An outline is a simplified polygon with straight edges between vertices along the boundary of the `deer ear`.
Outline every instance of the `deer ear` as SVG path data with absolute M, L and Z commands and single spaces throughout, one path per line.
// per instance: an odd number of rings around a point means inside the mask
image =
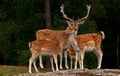
M 79 20 L 78 25 L 81 25 L 85 23 L 85 21 L 80 21 Z
M 85 22 L 86 21 L 81 21 L 80 24 L 84 24 Z
M 69 27 L 71 25 L 71 21 L 67 21 L 69 20 L 66 21 L 68 25 Z

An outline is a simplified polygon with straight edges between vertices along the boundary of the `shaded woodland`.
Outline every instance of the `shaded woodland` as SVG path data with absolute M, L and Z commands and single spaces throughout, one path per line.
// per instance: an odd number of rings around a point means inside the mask
M 103 58 L 102 64 L 102 68 L 120 68 L 119 55 L 119 51 L 120 51 L 119 47 L 120 43 L 119 39 L 120 39 L 119 35 L 120 15 L 120 0 L 71 0 L 0 0 L 0 61 L 1 59 L 0 65 L 23 65 L 28 66 L 28 61 L 31 54 L 28 47 L 28 42 L 36 39 L 35 36 L 35 32 L 40 29 L 45 29 L 45 28 L 57 30 L 64 30 L 67 26 L 66 20 L 63 17 L 60 11 L 60 8 L 61 4 L 64 4 L 66 14 L 71 18 L 78 19 L 78 17 L 81 18 L 86 15 L 86 4 L 91 4 L 92 8 L 91 6 L 90 14 L 88 18 L 83 25 L 80 25 L 78 34 L 82 34 L 87 33 L 103 31 L 105 32 L 105 38 L 102 42 Z M 91 53 L 87 53 L 86 55 L 85 53 L 85 59 L 84 63 L 86 68 L 95 68 L 97 64 L 97 59 L 95 55 Z M 46 57 L 44 57 L 43 61 L 46 66 L 50 66 L 45 62 Z M 68 60 L 69 62 L 69 57 Z

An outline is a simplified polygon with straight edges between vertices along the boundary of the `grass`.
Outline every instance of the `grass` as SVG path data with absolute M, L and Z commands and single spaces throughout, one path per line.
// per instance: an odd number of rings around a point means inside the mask
M 10 66 L 4 65 L 0 65 L 0 76 L 8 76 L 14 74 L 24 73 L 28 72 L 28 67 L 22 66 Z
M 28 73 L 28 67 L 26 66 L 12 66 L 8 65 L 10 66 L 6 65 L 0 65 L 0 76 L 14 76 L 21 73 Z M 75 75 L 88 76 L 97 76 L 95 75 L 91 72 L 97 71 L 95 72 L 99 71 L 100 74 L 101 72 L 102 68 L 101 70 L 94 70 L 82 72 L 77 72 L 79 73 Z M 114 69 L 112 70 L 107 70 L 109 71 L 105 70 L 107 71 L 103 70 L 104 72 L 105 73 L 109 73 L 107 74 L 111 73 L 109 74 L 114 73 L 116 73 L 117 76 L 120 72 L 114 70 Z M 39 67 L 39 71 L 43 73 L 46 72 L 50 72 L 51 70 L 51 68 L 47 68 L 41 69 Z M 32 72 L 35 73 L 34 67 L 33 69 L 32 67 Z M 77 73 L 76 71 L 75 73 Z M 112 71 L 113 71 L 113 72 L 112 73 Z
M 5 76 L 14 75 L 22 73 L 28 73 L 28 67 L 26 66 L 16 66 L 4 65 L 0 65 L 0 76 Z M 38 68 L 40 72 L 48 72 L 52 70 L 50 68 L 46 68 L 42 69 Z M 35 72 L 34 68 L 32 68 L 32 72 Z

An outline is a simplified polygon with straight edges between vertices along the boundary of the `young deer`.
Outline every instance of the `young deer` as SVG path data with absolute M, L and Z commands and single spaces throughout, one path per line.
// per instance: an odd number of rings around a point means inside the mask
M 51 66 L 52 66 L 52 70 L 55 71 L 54 69 L 53 62 L 53 57 L 56 65 L 56 71 L 58 71 L 58 68 L 57 57 L 61 52 L 63 48 L 63 46 L 61 42 L 57 39 L 51 40 L 52 41 L 48 40 L 44 40 L 40 39 L 42 40 L 37 40 L 29 42 L 29 47 L 32 54 L 31 58 L 29 60 L 29 73 L 33 73 L 31 71 L 32 62 L 34 66 L 36 72 L 39 72 L 36 66 L 36 59 L 37 59 L 39 55 L 44 56 L 44 55 L 47 56 L 45 55 L 50 56 Z
M 102 58 L 103 54 L 101 48 L 101 43 L 103 38 L 104 40 L 105 36 L 103 31 L 100 31 L 100 33 L 92 33 L 79 35 L 75 37 L 75 39 L 79 48 L 81 49 L 80 53 L 79 57 L 80 56 L 77 60 L 79 61 L 80 68 L 83 69 L 84 68 L 83 64 L 84 56 L 85 52 L 88 52 L 93 51 L 96 55 L 98 59 L 98 68 L 97 66 L 98 70 L 101 66 Z M 76 55 L 75 51 L 72 47 L 68 49 L 71 61 L 71 69 L 72 67 L 72 58 L 73 60 L 76 56 Z M 77 69 L 77 62 L 75 62 L 75 68 L 73 69 Z
M 48 29 L 44 29 L 42 30 L 38 30 L 36 33 L 36 38 L 37 40 L 44 39 L 49 39 L 47 40 L 51 39 L 50 40 L 56 35 L 60 38 L 61 42 L 62 40 L 64 45 L 63 46 L 64 53 L 65 55 L 64 54 L 65 58 L 65 67 L 68 68 L 67 61 L 67 54 L 65 53 L 67 53 L 66 49 L 68 49 L 68 43 L 65 42 L 67 42 L 65 38 L 64 40 L 63 36 L 62 38 L 64 30 L 58 31 Z M 68 18 L 64 12 L 64 5 L 62 4 L 60 8 L 62 9 L 60 10 L 63 15 L 64 18 L 67 19 L 68 27 L 71 27 L 75 30 L 74 35 L 77 35 L 77 30 L 78 32 L 79 25 L 83 24 L 85 19 L 88 17 L 91 6 L 92 5 L 86 5 L 87 7 L 87 15 L 84 17 L 80 19 L 76 20 L 75 20 Z M 64 56 L 60 55 L 60 69 L 64 68 L 62 66 L 62 57 Z M 42 62 L 42 58 L 43 57 L 39 56 L 40 63 L 40 67 L 43 68 Z

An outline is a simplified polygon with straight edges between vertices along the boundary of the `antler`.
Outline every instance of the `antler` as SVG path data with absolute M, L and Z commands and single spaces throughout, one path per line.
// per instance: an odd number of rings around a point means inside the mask
M 64 12 L 64 5 L 62 4 L 60 8 L 61 9 L 60 12 L 64 15 L 62 16 L 68 20 L 72 21 L 72 19 L 67 17 L 65 13 Z
M 84 17 L 78 20 L 80 20 L 80 21 L 85 19 L 88 18 L 91 6 L 92 5 L 86 5 L 87 9 L 87 15 Z

